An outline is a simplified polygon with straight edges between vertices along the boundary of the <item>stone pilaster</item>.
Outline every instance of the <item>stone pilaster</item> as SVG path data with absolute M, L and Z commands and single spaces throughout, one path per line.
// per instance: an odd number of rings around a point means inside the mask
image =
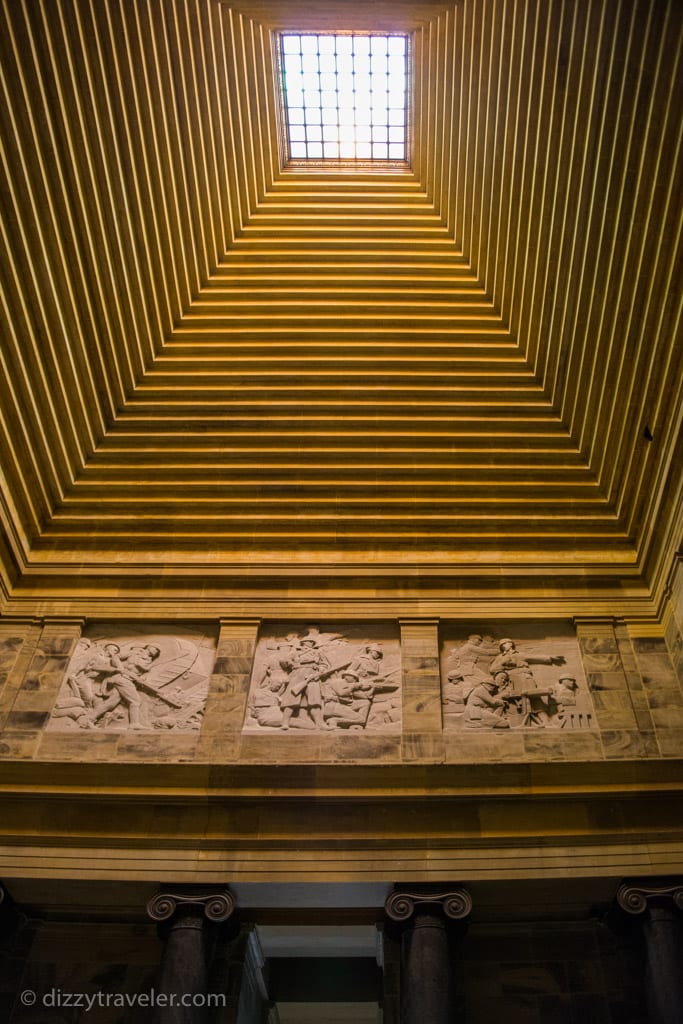
M 454 995 L 450 946 L 447 925 L 448 921 L 463 921 L 472 910 L 472 899 L 463 887 L 450 887 L 441 891 L 394 891 L 386 901 L 385 910 L 390 920 L 402 925 L 401 1010 L 400 1016 L 401 1024 L 450 1024 L 453 1015 Z
M 43 729 L 48 720 L 74 649 L 81 635 L 83 620 L 79 618 L 46 619 L 20 685 L 12 694 L 13 701 L 5 717 L 0 755 L 9 758 L 26 758 L 33 757 Z
M 227 888 L 209 889 L 179 887 L 160 891 L 147 904 L 148 915 L 160 925 L 160 932 L 165 940 L 157 989 L 165 1005 L 157 1004 L 153 1021 L 157 1024 L 207 1024 L 208 1018 L 207 1006 L 208 986 L 207 963 L 212 927 L 228 920 L 234 910 L 235 904 L 234 898 Z
M 408 761 L 423 760 L 433 760 L 441 755 L 443 746 L 438 631 L 438 620 L 433 619 L 400 620 L 403 706 L 402 710 L 403 734 L 403 759 Z
M 257 643 L 260 620 L 256 619 L 221 620 L 215 663 L 208 696 L 202 733 L 196 759 L 205 761 L 224 763 L 238 761 L 240 749 L 240 736 L 245 717 L 255 648 Z
M 646 980 L 649 1024 L 679 1024 L 683 1019 L 683 878 L 675 880 L 633 880 L 622 883 L 617 893 L 617 904 L 623 911 L 640 919 L 647 953 L 647 973 Z

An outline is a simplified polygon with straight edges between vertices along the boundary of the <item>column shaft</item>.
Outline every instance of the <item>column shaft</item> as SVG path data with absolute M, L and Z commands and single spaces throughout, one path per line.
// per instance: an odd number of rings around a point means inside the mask
M 649 1024 L 681 1024 L 683 1020 L 683 925 L 680 914 L 669 899 L 668 906 L 653 901 L 642 923 L 647 947 L 647 991 Z
M 206 1000 L 207 990 L 207 978 L 205 936 L 204 932 L 205 918 L 201 908 L 184 908 L 172 923 L 165 942 L 158 985 L 158 993 L 174 1005 L 165 1006 L 157 1005 L 154 1018 L 155 1024 L 204 1024 L 207 1020 Z
M 404 939 L 403 979 L 401 997 L 401 1024 L 451 1024 L 451 970 L 449 946 L 444 917 L 440 909 L 425 909 L 416 912 L 413 927 L 405 931 Z

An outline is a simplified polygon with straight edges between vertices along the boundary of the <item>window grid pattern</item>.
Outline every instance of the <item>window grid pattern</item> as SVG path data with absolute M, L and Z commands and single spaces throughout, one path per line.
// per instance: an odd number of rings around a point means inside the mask
M 289 154 L 290 159 L 400 161 L 407 160 L 407 112 L 408 40 L 406 35 L 308 34 L 283 33 L 280 37 L 280 52 Z

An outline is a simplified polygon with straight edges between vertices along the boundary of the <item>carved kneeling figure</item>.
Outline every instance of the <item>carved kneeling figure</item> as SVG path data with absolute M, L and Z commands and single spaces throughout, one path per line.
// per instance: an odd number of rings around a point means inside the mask
M 509 729 L 510 725 L 505 717 L 506 705 L 504 700 L 497 696 L 499 686 L 491 679 L 475 687 L 468 696 L 465 704 L 464 727 L 468 729 Z

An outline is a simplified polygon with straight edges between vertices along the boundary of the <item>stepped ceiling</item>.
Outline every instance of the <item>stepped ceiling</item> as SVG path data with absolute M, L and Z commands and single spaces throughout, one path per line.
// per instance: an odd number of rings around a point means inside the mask
M 0 281 L 3 299 L 1 418 L 3 606 L 6 612 L 89 611 L 145 599 L 155 611 L 184 596 L 194 610 L 277 608 L 278 593 L 343 597 L 353 609 L 403 593 L 422 611 L 479 607 L 495 612 L 512 599 L 521 608 L 657 615 L 683 527 L 681 291 L 681 8 L 674 1 L 626 4 L 488 0 L 311 4 L 217 0 L 28 0 L 3 3 L 0 16 L 3 252 Z M 414 67 L 413 166 L 389 171 L 286 167 L 281 160 L 271 32 L 281 28 L 407 31 L 413 37 Z

